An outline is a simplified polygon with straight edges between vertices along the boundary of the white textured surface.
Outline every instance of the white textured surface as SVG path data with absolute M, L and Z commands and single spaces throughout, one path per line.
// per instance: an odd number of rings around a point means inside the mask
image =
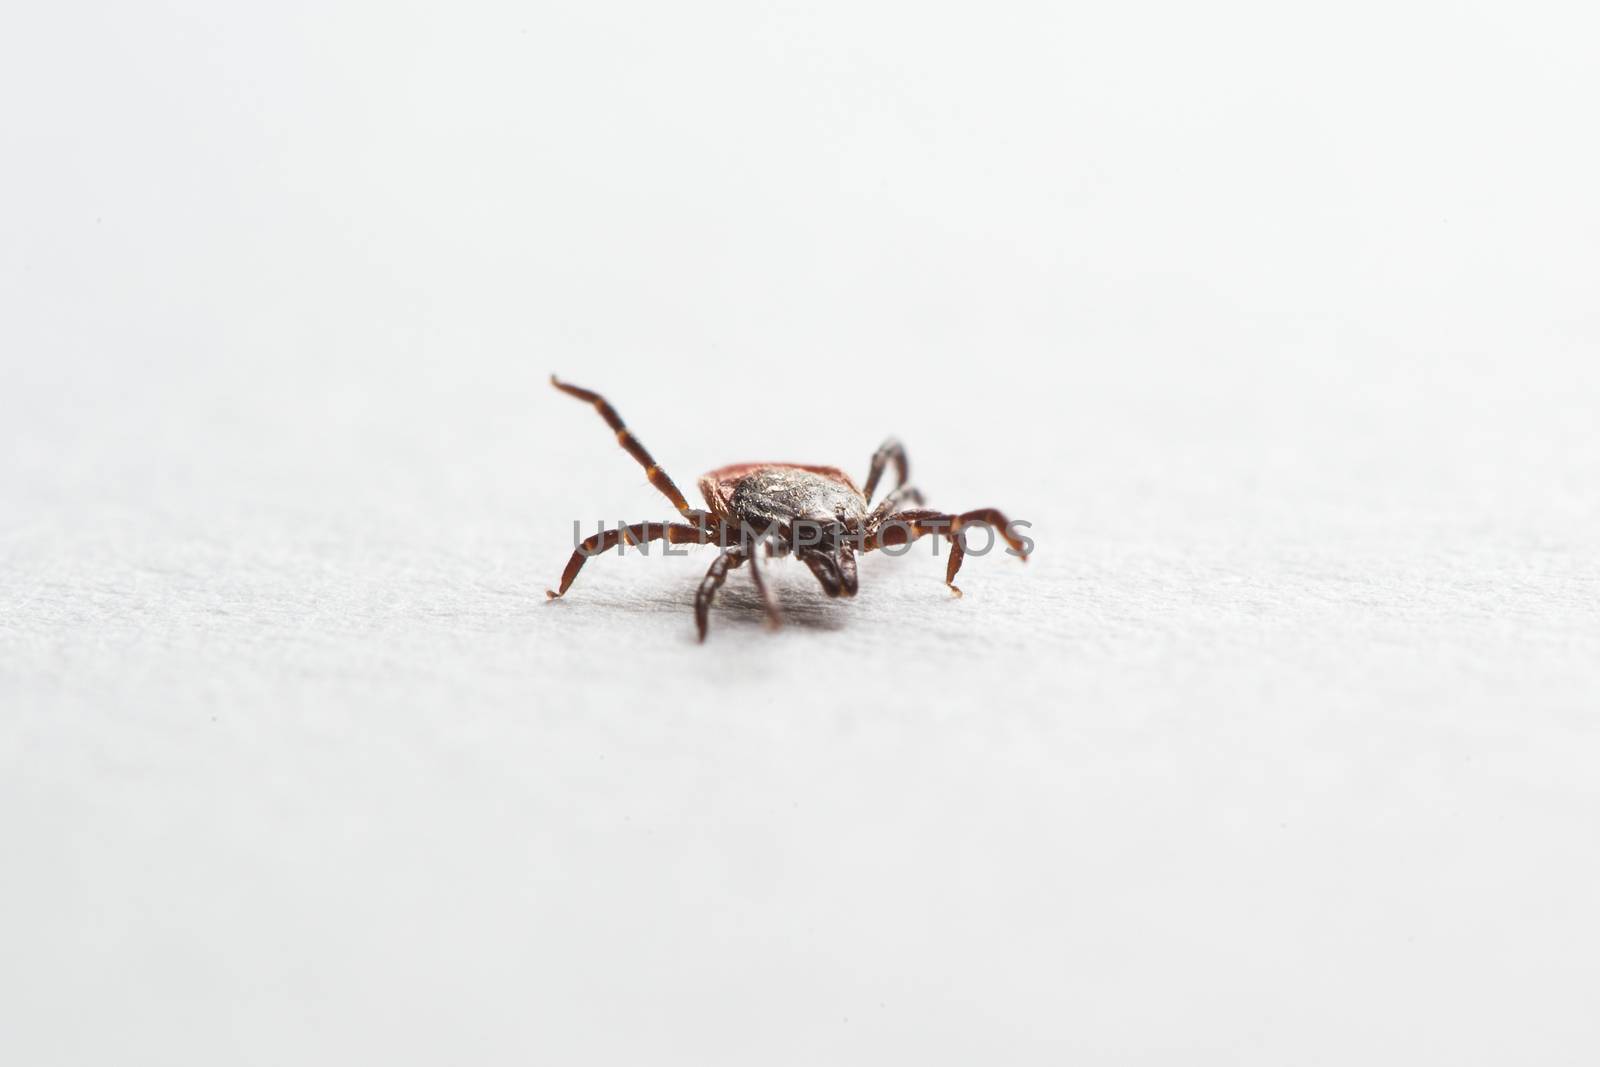
M 1600 501 L 1597 156 L 1580 104 L 1600 91 L 1583 34 L 1559 8 L 1524 23 L 1400 4 L 1289 23 L 1276 7 L 986 15 L 672 10 L 240 11 L 92 8 L 28 12 L 0 49 L 7 130 L 0 478 L 0 1061 L 17 1064 L 459 1062 L 1594 1063 L 1600 951 Z M 774 565 L 791 625 L 767 635 L 745 573 L 732 574 L 705 647 L 694 645 L 690 596 L 710 556 L 592 561 L 564 602 L 547 604 L 576 520 L 663 518 L 663 507 L 593 413 L 545 385 L 549 371 L 605 391 L 681 485 L 729 460 L 780 458 L 863 467 L 885 433 L 901 435 L 932 504 L 1001 507 L 1034 523 L 1035 560 L 971 559 L 954 602 L 927 553 L 866 561 L 856 602 L 825 602 L 801 567 Z

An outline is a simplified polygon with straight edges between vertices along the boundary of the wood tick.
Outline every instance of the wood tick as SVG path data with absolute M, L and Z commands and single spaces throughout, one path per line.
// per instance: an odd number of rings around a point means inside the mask
M 946 537 L 950 546 L 945 582 L 957 597 L 962 593 L 953 581 L 964 560 L 961 527 L 974 523 L 992 526 L 1024 562 L 1033 542 L 1020 536 L 997 509 L 986 508 L 955 514 L 902 505 L 923 503 L 921 492 L 907 484 L 908 463 L 904 447 L 892 437 L 873 454 L 864 488 L 859 489 L 846 473 L 835 467 L 787 463 L 737 463 L 711 471 L 698 481 L 709 511 L 691 508 L 678 487 L 625 425 L 616 410 L 600 394 L 550 378 L 553 387 L 592 405 L 615 433 L 618 443 L 643 467 L 651 484 L 669 499 L 687 523 L 644 522 L 603 531 L 583 540 L 569 559 L 557 589 L 546 592 L 552 600 L 565 594 L 587 559 L 625 543 L 638 546 L 658 539 L 673 544 L 716 544 L 722 548 L 700 584 L 694 603 L 699 640 L 705 639 L 710 606 L 728 571 L 747 564 L 771 626 L 781 625 L 781 613 L 763 574 L 762 556 L 793 556 L 807 565 L 829 597 L 854 596 L 858 588 L 856 553 L 907 544 L 929 533 Z M 875 508 L 870 505 L 882 474 L 891 462 L 895 469 L 895 483 Z

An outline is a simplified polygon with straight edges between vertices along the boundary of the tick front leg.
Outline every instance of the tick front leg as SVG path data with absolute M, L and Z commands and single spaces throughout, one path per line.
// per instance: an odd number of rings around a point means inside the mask
M 762 559 L 762 547 L 758 544 L 751 549 L 748 555 L 751 575 L 763 603 L 768 628 L 775 630 L 782 626 L 782 615 L 777 603 L 764 577 L 764 563 Z
M 858 590 L 858 575 L 854 547 L 848 541 L 841 544 L 836 557 L 840 575 L 842 590 L 845 596 L 851 597 L 855 596 Z
M 695 612 L 699 641 L 704 642 L 707 630 L 709 611 L 716 593 L 724 583 L 728 569 L 742 565 L 746 558 L 743 548 L 736 546 L 726 549 L 712 562 L 696 593 Z
M 694 544 L 705 543 L 711 539 L 705 530 L 695 526 L 647 522 L 608 530 L 593 535 L 581 542 L 570 558 L 563 573 L 558 590 L 547 590 L 547 598 L 556 599 L 564 595 L 587 560 L 591 557 L 608 551 L 623 542 L 633 545 L 641 545 L 650 541 L 665 539 L 670 544 Z
M 650 483 L 663 494 L 684 517 L 696 521 L 702 521 L 705 514 L 691 507 L 671 478 L 655 461 L 649 452 L 626 426 L 616 409 L 601 395 L 593 391 L 562 382 L 551 374 L 550 383 L 557 389 L 593 406 L 614 433 L 618 443 L 643 468 Z

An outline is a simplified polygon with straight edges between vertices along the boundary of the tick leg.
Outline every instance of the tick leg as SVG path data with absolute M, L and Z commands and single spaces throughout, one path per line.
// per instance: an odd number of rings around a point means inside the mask
M 842 590 L 845 596 L 854 597 L 858 590 L 857 570 L 854 547 L 848 542 L 843 542 L 839 547 L 837 558 Z
M 678 511 L 687 518 L 699 521 L 703 513 L 690 507 L 684 496 L 669 476 L 656 463 L 648 451 L 627 428 L 617 411 L 598 393 L 562 382 L 552 375 L 551 383 L 555 388 L 592 405 L 615 433 L 618 443 L 645 469 L 647 477 L 653 486 L 664 494 Z
M 920 509 L 901 511 L 889 516 L 870 532 L 863 546 L 863 551 L 870 551 L 886 546 L 906 544 L 928 534 L 944 535 L 950 543 L 950 557 L 947 566 L 946 583 L 955 595 L 960 596 L 962 591 L 953 583 L 964 559 L 959 533 L 963 526 L 978 523 L 989 525 L 1026 561 L 1025 545 L 1013 533 L 1005 516 L 995 508 L 971 510 L 959 515 Z
M 735 546 L 726 549 L 712 562 L 696 593 L 695 604 L 695 615 L 699 641 L 704 642 L 707 630 L 709 610 L 715 595 L 725 581 L 727 571 L 742 564 L 746 559 L 742 548 Z
M 759 543 L 749 550 L 748 557 L 752 579 L 761 597 L 769 629 L 776 629 L 782 626 L 782 614 L 765 580 L 763 573 L 764 564 L 761 559 L 762 547 Z
M 879 480 L 887 463 L 893 461 L 896 468 L 896 490 L 905 483 L 908 476 L 908 460 L 903 446 L 896 438 L 889 438 L 878 449 L 872 458 L 868 476 L 863 488 L 863 496 L 870 503 Z
M 906 485 L 891 491 L 874 509 L 866 521 L 867 528 L 871 528 L 899 509 L 907 502 L 919 505 L 924 503 L 922 492 L 913 486 Z
M 639 545 L 652 541 L 664 539 L 670 544 L 694 544 L 705 543 L 711 539 L 701 528 L 680 524 L 649 522 L 602 531 L 584 540 L 572 554 L 563 573 L 558 589 L 546 591 L 549 599 L 559 598 L 566 592 L 586 561 L 591 557 L 608 551 L 622 542 Z

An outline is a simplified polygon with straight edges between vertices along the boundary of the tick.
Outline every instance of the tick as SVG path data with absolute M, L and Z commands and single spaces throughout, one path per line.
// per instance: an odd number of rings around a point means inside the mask
M 587 559 L 625 543 L 639 545 L 660 539 L 672 544 L 716 544 L 722 549 L 702 580 L 694 601 L 699 639 L 704 642 L 710 606 L 728 571 L 747 564 L 771 626 L 781 625 L 781 613 L 763 574 L 763 557 L 792 555 L 809 567 L 828 597 L 854 596 L 858 589 L 856 553 L 905 544 L 929 534 L 945 536 L 951 549 L 945 579 L 954 596 L 962 595 L 954 580 L 965 556 L 960 531 L 972 523 L 991 525 L 1024 562 L 1033 542 L 1019 536 L 999 510 L 986 508 L 955 514 L 902 505 L 923 503 L 921 492 L 907 484 L 908 462 L 904 447 L 891 437 L 873 455 L 864 487 L 859 489 L 846 473 L 835 467 L 787 463 L 740 463 L 721 467 L 702 476 L 698 484 L 709 511 L 692 508 L 676 485 L 626 426 L 614 407 L 601 394 L 559 381 L 553 374 L 550 382 L 557 389 L 593 406 L 614 432 L 618 443 L 645 469 L 646 476 L 688 522 L 678 523 L 644 522 L 603 531 L 583 540 L 569 559 L 557 589 L 546 591 L 551 600 L 564 596 Z M 893 463 L 896 483 L 875 507 L 870 504 L 886 467 Z

